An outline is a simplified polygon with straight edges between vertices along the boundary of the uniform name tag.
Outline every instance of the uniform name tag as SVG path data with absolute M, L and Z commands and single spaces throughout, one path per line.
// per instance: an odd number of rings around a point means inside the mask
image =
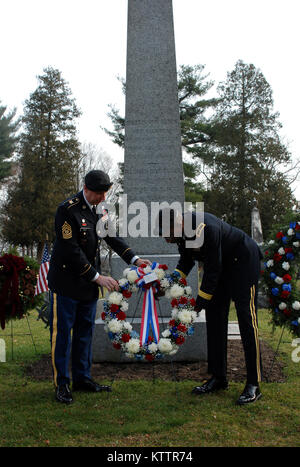
M 155 272 L 151 272 L 153 273 L 148 274 L 143 277 L 145 284 L 146 284 L 156 281 L 158 278 L 156 273 Z

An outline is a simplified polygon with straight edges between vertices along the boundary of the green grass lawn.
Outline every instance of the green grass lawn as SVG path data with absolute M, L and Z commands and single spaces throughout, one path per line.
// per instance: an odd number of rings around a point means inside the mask
M 284 362 L 287 379 L 286 383 L 261 383 L 263 398 L 254 404 L 242 407 L 236 406 L 235 402 L 245 384 L 231 382 L 227 391 L 201 397 L 193 396 L 190 391 L 197 381 L 169 382 L 157 380 L 153 382 L 116 380 L 113 385 L 113 392 L 96 394 L 74 393 L 74 403 L 68 407 L 55 401 L 53 387 L 50 381 L 35 381 L 25 375 L 25 366 L 50 351 L 49 332 L 41 321 L 36 321 L 37 314 L 32 312 L 29 319 L 38 355 L 36 355 L 30 336 L 20 335 L 29 332 L 26 319 L 14 323 L 14 360 L 11 359 L 10 323 L 0 335 L 6 342 L 6 362 L 0 363 L 0 446 L 20 447 L 25 446 L 101 446 L 150 447 L 241 446 L 300 446 L 300 363 L 292 362 L 293 337 L 287 333 L 283 337 L 279 358 Z M 282 329 L 277 329 L 273 336 L 267 311 L 259 310 L 260 337 L 276 347 Z M 236 319 L 232 310 L 230 317 Z

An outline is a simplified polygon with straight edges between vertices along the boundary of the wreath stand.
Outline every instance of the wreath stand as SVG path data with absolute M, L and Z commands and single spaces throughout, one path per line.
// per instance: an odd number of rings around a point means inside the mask
M 265 376 L 266 382 L 269 382 L 269 379 L 271 375 L 276 358 L 278 356 L 280 344 L 281 344 L 286 325 L 284 324 L 283 323 L 282 330 L 281 335 L 280 335 L 278 343 L 274 354 L 270 368 L 267 375 Z
M 173 359 L 171 359 L 170 363 L 171 365 L 173 380 L 175 383 L 175 389 L 176 397 L 178 400 L 179 396 L 178 392 L 177 383 L 176 373 L 175 371 Z M 133 324 L 136 314 L 139 305 L 141 300 L 142 294 L 142 290 L 139 291 L 139 296 L 137 301 L 137 305 L 136 305 L 133 316 L 131 318 L 131 324 Z M 149 362 L 152 367 L 152 384 L 155 384 L 155 366 L 156 362 Z M 156 298 L 157 304 L 158 304 L 159 314 L 158 318 L 160 318 L 162 324 L 163 322 L 163 318 L 160 306 L 159 299 Z M 111 381 L 110 385 L 112 388 L 112 386 L 116 379 L 116 376 L 118 372 L 118 370 L 117 369 Z M 110 393 L 108 391 L 107 396 L 109 399 Z
M 27 323 L 29 332 L 27 333 L 14 333 L 13 324 L 13 320 L 11 320 L 10 333 L 11 334 L 3 334 L 3 336 L 10 337 L 11 339 L 11 359 L 13 362 L 14 358 L 14 337 L 17 336 L 30 336 L 35 352 L 36 356 L 37 354 L 36 346 L 35 344 L 28 317 L 26 314 L 25 316 Z

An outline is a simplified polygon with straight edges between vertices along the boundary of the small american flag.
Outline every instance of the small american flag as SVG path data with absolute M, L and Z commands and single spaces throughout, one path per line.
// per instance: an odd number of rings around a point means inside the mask
M 49 291 L 48 287 L 47 276 L 49 268 L 49 264 L 50 258 L 47 245 L 46 243 L 45 245 L 41 262 L 41 265 L 39 271 L 37 282 L 35 293 L 35 295 L 37 295 L 41 293 Z

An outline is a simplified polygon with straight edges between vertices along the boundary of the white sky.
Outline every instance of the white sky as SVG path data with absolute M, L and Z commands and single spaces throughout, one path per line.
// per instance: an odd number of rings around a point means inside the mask
M 90 142 L 101 147 L 116 160 L 122 160 L 122 152 L 99 127 L 110 123 L 106 116 L 108 103 L 113 103 L 123 111 L 125 103 L 117 76 L 126 77 L 127 0 L 0 0 L 0 20 L 1 42 L 0 100 L 10 108 L 17 107 L 18 113 L 22 113 L 23 104 L 37 85 L 36 76 L 43 73 L 43 68 L 50 65 L 59 69 L 70 87 L 83 114 L 79 123 L 79 137 L 82 142 Z M 283 125 L 282 135 L 295 159 L 300 157 L 299 113 L 300 109 L 299 76 L 299 0 L 177 0 L 173 0 L 177 64 L 204 64 L 216 84 L 226 78 L 226 73 L 232 69 L 239 58 L 260 68 L 273 90 L 275 110 L 280 112 L 280 120 Z M 295 191 L 300 200 L 300 186 Z

